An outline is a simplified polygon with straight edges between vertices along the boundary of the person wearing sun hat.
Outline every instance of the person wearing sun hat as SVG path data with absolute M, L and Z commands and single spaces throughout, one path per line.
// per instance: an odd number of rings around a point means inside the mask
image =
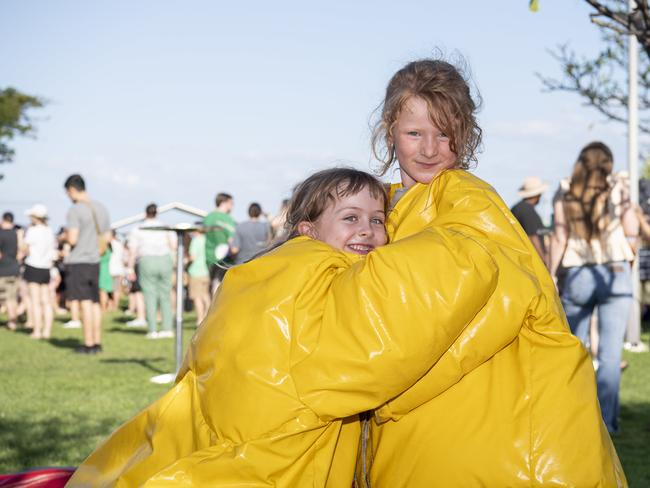
M 50 339 L 53 320 L 53 311 L 49 287 L 50 273 L 55 257 L 56 240 L 51 228 L 47 225 L 48 211 L 46 206 L 42 204 L 35 204 L 24 213 L 30 217 L 31 223 L 24 236 L 23 251 L 26 257 L 24 262 L 25 266 L 23 278 L 27 285 L 30 298 L 29 302 L 30 314 L 32 318 L 34 327 L 31 337 L 35 339 Z
M 525 178 L 521 186 L 518 191 L 518 196 L 522 199 L 511 208 L 511 212 L 521 225 L 546 265 L 548 263 L 547 256 L 547 252 L 540 231 L 546 229 L 535 207 L 539 202 L 543 193 L 548 189 L 548 185 L 536 176 L 530 176 Z

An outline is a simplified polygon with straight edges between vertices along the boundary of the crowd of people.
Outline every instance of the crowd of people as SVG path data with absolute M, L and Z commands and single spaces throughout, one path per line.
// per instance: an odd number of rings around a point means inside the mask
M 85 354 L 102 352 L 101 328 L 102 314 L 107 311 L 119 311 L 134 318 L 125 322 L 128 327 L 147 327 L 146 337 L 150 339 L 172 338 L 173 307 L 176 299 L 174 286 L 177 239 L 175 232 L 150 229 L 165 225 L 158 218 L 157 204 L 146 205 L 144 221 L 123 237 L 110 227 L 108 210 L 86 192 L 86 183 L 81 175 L 74 174 L 65 181 L 64 188 L 73 203 L 66 216 L 66 225 L 55 235 L 48 223 L 48 208 L 42 204 L 36 204 L 25 213 L 31 223 L 26 226 L 16 225 L 14 213 L 4 212 L 0 226 L 0 306 L 7 316 L 7 327 L 12 330 L 22 327 L 31 330 L 30 338 L 47 340 L 51 337 L 54 317 L 70 314 L 71 318 L 63 324 L 63 328 L 78 328 L 82 330 L 82 344 L 74 351 Z M 260 203 L 251 203 L 248 209 L 249 219 L 237 224 L 231 215 L 233 196 L 220 192 L 216 198 L 216 208 L 207 215 L 197 231 L 188 236 L 184 281 L 199 324 L 205 317 L 213 294 L 228 268 L 247 261 L 266 248 L 276 239 L 282 239 L 287 200 L 283 201 L 281 210 L 275 217 L 263 212 Z

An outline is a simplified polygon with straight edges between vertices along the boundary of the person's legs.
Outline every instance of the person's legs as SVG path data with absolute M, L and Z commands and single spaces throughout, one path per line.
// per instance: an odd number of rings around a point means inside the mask
M 209 309 L 211 301 L 211 296 L 209 292 L 209 281 L 206 279 L 203 284 L 201 291 L 199 302 L 201 302 L 202 312 L 199 317 L 198 309 L 197 312 L 197 322 L 200 324 L 205 318 Z
M 107 291 L 100 288 L 99 293 L 99 300 L 100 306 L 102 310 L 106 310 L 108 309 L 109 301 L 109 295 Z
M 578 337 L 585 346 L 588 344 L 591 318 L 595 304 L 596 294 L 595 296 L 596 278 L 593 268 L 585 266 L 586 267 L 575 267 L 567 269 L 561 300 L 572 333 Z
M 45 339 L 49 339 L 51 335 L 54 313 L 53 307 L 51 299 L 52 295 L 52 291 L 49 284 L 39 284 L 39 295 L 43 319 L 42 337 Z
M 156 321 L 157 309 L 157 282 L 155 256 L 142 256 L 139 262 L 139 280 L 144 300 L 145 315 L 149 332 L 154 334 L 157 329 Z
M 80 300 L 81 319 L 83 334 L 83 339 L 85 347 L 91 347 L 95 345 L 94 338 L 94 320 L 93 303 L 91 299 Z
M 17 327 L 18 304 L 17 300 L 18 294 L 18 282 L 19 278 L 16 276 L 7 276 L 5 277 L 0 277 L 0 303 L 4 303 L 6 307 L 8 321 L 7 322 L 7 327 L 11 330 L 15 330 Z
M 172 285 L 173 263 L 171 256 L 162 256 L 159 261 L 159 271 L 158 276 L 161 317 L 161 329 L 167 331 L 171 331 L 172 329 L 173 320 L 171 298 Z M 181 299 L 179 296 L 177 299 Z
M 145 313 L 145 308 L 144 297 L 143 292 L 139 291 L 135 293 L 135 310 L 136 318 L 143 320 L 146 320 Z
M 25 328 L 29 329 L 33 329 L 32 308 L 30 302 L 30 295 L 27 283 L 22 278 L 19 282 L 19 289 L 20 303 L 18 307 L 17 314 L 20 315 L 24 312 L 26 316 Z
M 94 346 L 101 346 L 102 319 L 102 309 L 99 302 L 94 302 L 92 306 L 92 338 Z
M 70 303 L 70 308 L 71 320 L 73 321 L 80 322 L 80 304 L 79 300 L 71 300 Z
M 27 284 L 29 296 L 28 314 L 31 318 L 33 329 L 31 336 L 32 338 L 39 339 L 43 337 L 43 319 L 40 296 L 40 286 L 36 283 L 31 282 Z
M 599 367 L 597 373 L 598 395 L 604 422 L 609 432 L 616 432 L 618 428 L 619 392 L 621 370 L 620 366 L 621 356 L 627 323 L 633 300 L 632 295 L 632 283 L 629 265 L 625 263 L 609 265 L 604 273 L 604 278 L 601 285 L 603 298 L 599 306 L 599 324 L 600 340 L 598 350 Z
M 17 312 L 18 306 L 16 296 L 8 298 L 5 303 L 7 308 L 7 314 L 8 318 L 7 327 L 11 330 L 15 330 L 17 327 Z
M 113 279 L 113 293 L 111 305 L 111 309 L 115 311 L 119 310 L 120 301 L 122 294 L 122 276 L 114 276 Z

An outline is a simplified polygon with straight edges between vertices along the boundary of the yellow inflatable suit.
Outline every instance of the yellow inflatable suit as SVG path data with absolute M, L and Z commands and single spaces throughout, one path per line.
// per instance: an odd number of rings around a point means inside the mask
M 527 237 L 506 206 L 490 186 L 463 170 L 442 172 L 430 185 L 414 185 L 397 203 L 391 214 L 391 240 L 398 242 L 409 239 L 433 223 L 435 228 L 453 229 L 482 244 L 494 259 L 499 271 L 497 287 L 488 302 L 429 371 L 412 387 L 377 410 L 371 431 L 372 442 L 370 478 L 372 488 L 425 487 L 625 487 L 627 483 L 611 440 L 601 419 L 592 364 L 585 350 L 570 332 L 552 280 Z M 410 328 L 413 322 L 403 320 L 403 327 Z M 427 256 L 427 250 L 420 249 L 420 256 Z
M 208 316 L 195 335 L 175 386 L 166 395 L 121 427 L 80 466 L 68 486 L 318 487 L 351 488 L 361 429 L 356 414 L 375 409 L 369 436 L 363 436 L 362 479 L 370 479 L 373 487 L 438 487 L 626 486 L 624 475 L 600 416 L 591 362 L 578 340 L 569 333 L 553 283 L 523 231 L 491 187 L 462 170 L 441 173 L 430 185 L 414 185 L 397 204 L 388 223 L 393 242 L 360 259 L 306 238 L 295 238 L 271 253 L 229 271 Z
M 496 264 L 483 245 L 456 230 L 431 227 L 399 242 L 379 248 L 365 258 L 341 253 L 320 242 L 300 236 L 268 254 L 229 271 L 208 316 L 195 335 L 174 388 L 120 428 L 80 466 L 67 486 L 120 487 L 351 487 L 357 455 L 359 424 L 356 414 L 379 407 L 417 382 L 443 354 L 494 294 L 498 275 Z

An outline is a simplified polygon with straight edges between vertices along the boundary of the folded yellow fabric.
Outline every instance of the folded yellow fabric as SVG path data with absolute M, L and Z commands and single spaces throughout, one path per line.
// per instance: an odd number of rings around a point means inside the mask
M 487 303 L 430 370 L 412 387 L 376 411 L 376 422 L 372 426 L 374 461 L 371 470 L 372 487 L 442 487 L 621 487 L 627 485 L 620 463 L 600 415 L 594 373 L 589 356 L 578 340 L 570 333 L 554 284 L 529 240 L 504 203 L 489 185 L 464 171 L 452 170 L 441 174 L 429 185 L 414 185 L 399 201 L 391 214 L 390 229 L 391 240 L 400 242 L 430 227 L 459 231 L 481 244 L 493 258 L 498 269 L 498 283 Z M 403 328 L 410 329 L 412 321 L 402 321 Z M 440 326 L 433 315 L 431 323 Z M 418 251 L 425 257 L 427 249 Z
M 357 413 L 378 407 L 415 383 L 444 353 L 487 302 L 497 286 L 498 274 L 494 261 L 481 243 L 457 230 L 426 228 L 422 232 L 376 250 L 363 259 L 336 251 L 323 243 L 298 237 L 266 255 L 229 271 L 203 324 L 196 333 L 174 387 L 159 400 L 122 426 L 79 467 L 68 486 L 161 487 L 165 486 L 234 487 L 351 487 L 359 436 Z

